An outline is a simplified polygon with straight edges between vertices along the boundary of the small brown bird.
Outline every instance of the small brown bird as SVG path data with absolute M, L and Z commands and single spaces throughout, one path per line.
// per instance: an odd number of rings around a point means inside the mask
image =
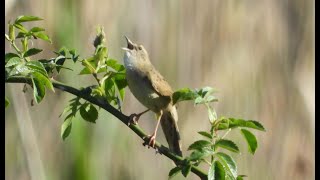
M 149 136 L 149 141 L 148 145 L 154 147 L 158 127 L 160 122 L 167 141 L 169 146 L 169 149 L 179 156 L 182 156 L 180 136 L 177 124 L 178 117 L 176 109 L 172 102 L 172 96 L 173 92 L 170 86 L 160 73 L 157 71 L 151 63 L 147 52 L 143 46 L 138 44 L 134 43 L 126 37 L 127 43 L 127 47 L 123 48 L 126 51 L 124 55 L 124 62 L 126 70 L 126 77 L 128 84 L 130 90 L 133 94 L 144 106 L 148 108 L 147 110 L 141 113 L 131 115 L 132 120 L 135 124 L 141 115 L 150 110 L 156 114 L 157 120 L 157 124 L 154 131 L 152 135 Z

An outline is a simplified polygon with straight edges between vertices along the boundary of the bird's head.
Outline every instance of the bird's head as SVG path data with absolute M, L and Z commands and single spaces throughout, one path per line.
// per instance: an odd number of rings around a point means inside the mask
M 128 63 L 129 60 L 130 62 L 129 63 L 136 63 L 149 62 L 149 59 L 148 54 L 143 45 L 140 45 L 133 42 L 126 36 L 125 36 L 127 43 L 127 47 L 124 47 L 121 49 L 125 50 L 125 63 Z

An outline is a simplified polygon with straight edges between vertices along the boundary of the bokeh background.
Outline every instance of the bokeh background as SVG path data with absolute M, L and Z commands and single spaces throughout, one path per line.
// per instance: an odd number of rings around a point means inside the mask
M 248 154 L 246 145 L 239 132 L 232 133 L 228 136 L 238 141 L 242 154 L 233 156 L 237 161 L 239 174 L 246 174 L 251 180 L 315 179 L 315 173 L 315 130 L 315 93 L 314 89 L 315 65 L 315 2 L 311 0 L 263 0 L 259 1 L 249 0 L 212 0 L 158 1 L 138 0 L 134 1 L 118 0 L 5 0 L 5 21 L 13 20 L 20 15 L 33 15 L 41 17 L 46 20 L 30 24 L 44 27 L 53 41 L 52 45 L 34 40 L 33 45 L 45 49 L 41 56 L 45 58 L 54 57 L 53 51 L 58 49 L 64 45 L 68 48 L 75 48 L 83 58 L 92 55 L 94 48 L 92 44 L 97 24 L 104 26 L 110 56 L 122 62 L 123 52 L 120 48 L 126 45 L 124 35 L 144 45 L 148 51 L 152 62 L 172 86 L 174 90 L 185 87 L 195 88 L 207 86 L 217 87 L 219 102 L 214 105 L 219 116 L 234 117 L 258 120 L 265 126 L 267 132 L 255 132 L 259 142 L 259 147 L 254 156 Z M 10 180 L 30 179 L 37 180 L 75 179 L 79 180 L 94 179 L 167 179 L 169 170 L 173 167 L 173 163 L 168 159 L 143 146 L 141 140 L 123 124 L 108 113 L 101 110 L 96 124 L 90 124 L 78 118 L 74 119 L 71 135 L 64 142 L 60 137 L 60 127 L 64 119 L 58 117 L 73 96 L 60 91 L 50 92 L 40 104 L 34 106 L 30 105 L 32 97 L 31 90 L 22 94 L 23 85 L 5 84 L 5 91 L 12 104 L 5 112 L 5 179 Z M 201 137 L 195 132 L 209 129 L 205 107 L 195 106 L 190 102 L 182 102 L 178 106 L 179 121 L 184 153 L 189 154 L 186 150 L 189 144 Z M 89 76 L 78 76 L 80 65 L 68 64 L 75 71 L 64 71 L 56 78 L 75 87 L 81 87 L 95 84 L 94 79 Z M 127 88 L 123 111 L 126 114 L 143 111 L 144 107 L 137 101 Z M 140 126 L 148 132 L 152 131 L 156 123 L 151 112 L 141 118 Z M 157 140 L 166 144 L 161 129 Z M 187 179 L 198 179 L 192 173 Z M 11 50 L 6 41 L 6 52 Z M 173 179 L 184 179 L 181 174 Z

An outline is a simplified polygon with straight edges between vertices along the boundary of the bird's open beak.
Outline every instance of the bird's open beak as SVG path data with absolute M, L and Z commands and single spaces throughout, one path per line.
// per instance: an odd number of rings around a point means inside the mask
M 127 47 L 122 47 L 123 50 L 128 51 L 133 50 L 134 45 L 132 41 L 126 36 L 123 36 L 126 38 L 127 42 Z

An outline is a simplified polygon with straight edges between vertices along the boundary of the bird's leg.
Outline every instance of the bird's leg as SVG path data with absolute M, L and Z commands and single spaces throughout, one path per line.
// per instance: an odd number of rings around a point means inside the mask
M 132 124 L 136 125 L 137 124 L 140 117 L 142 115 L 150 110 L 151 109 L 148 109 L 138 114 L 134 113 L 129 116 L 128 127 L 131 123 Z
M 159 127 L 160 121 L 163 113 L 162 111 L 162 109 L 158 115 L 157 113 L 157 123 L 154 131 L 151 136 L 150 134 L 148 137 L 149 142 L 148 143 L 148 147 L 153 147 L 153 149 L 155 145 L 155 141 L 158 127 Z M 146 145 L 146 143 L 143 144 Z

